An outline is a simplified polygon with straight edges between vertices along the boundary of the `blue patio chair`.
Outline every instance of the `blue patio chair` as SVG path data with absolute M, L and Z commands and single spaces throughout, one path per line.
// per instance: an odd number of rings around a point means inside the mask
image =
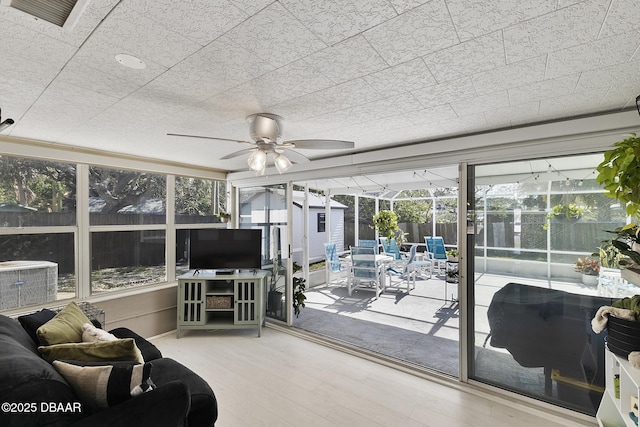
M 373 247 L 352 246 L 351 249 L 351 265 L 348 283 L 348 292 L 351 297 L 352 291 L 356 289 L 361 289 L 374 290 L 377 299 L 384 289 L 384 264 L 376 260 L 376 255 Z
M 408 294 L 411 289 L 415 289 L 415 257 L 417 248 L 417 244 L 413 244 L 410 249 L 409 255 L 406 260 L 396 260 L 391 267 L 387 268 L 387 272 L 389 277 L 386 284 L 385 289 L 389 287 L 395 287 L 399 288 L 406 283 L 406 290 Z M 401 280 L 394 283 L 393 278 L 394 276 L 398 276 Z
M 349 271 L 349 261 L 339 258 L 337 252 L 335 243 L 324 243 L 325 251 L 325 256 L 326 258 L 325 263 L 326 277 L 327 283 L 333 282 L 337 276 L 337 278 L 347 279 Z
M 446 259 L 447 261 L 446 251 L 443 238 L 440 236 L 430 237 L 432 236 L 425 236 L 425 242 L 427 246 L 427 249 L 430 254 L 429 257 L 434 263 L 440 272 L 446 265 Z
M 379 253 L 378 242 L 375 240 L 359 240 L 358 246 L 363 247 L 373 247 L 374 249 L 374 253 L 377 254 Z
M 396 242 L 395 238 L 389 239 L 385 237 L 379 237 L 380 243 L 385 254 L 392 256 L 397 260 L 403 259 L 403 255 L 398 246 Z

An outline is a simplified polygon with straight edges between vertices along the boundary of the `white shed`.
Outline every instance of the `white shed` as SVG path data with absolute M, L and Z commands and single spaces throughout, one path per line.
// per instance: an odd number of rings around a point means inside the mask
M 286 207 L 284 201 L 284 191 L 280 189 L 264 193 L 260 193 L 240 203 L 240 224 L 279 223 L 286 223 Z M 324 244 L 327 240 L 326 235 L 325 205 L 326 197 L 309 192 L 309 262 L 316 262 L 324 260 Z M 293 249 L 293 261 L 302 266 L 303 224 L 304 191 L 293 191 L 292 223 L 293 237 L 292 241 Z M 344 250 L 344 212 L 349 207 L 331 199 L 330 241 L 336 243 L 336 248 L 339 253 Z M 262 252 L 272 254 L 275 249 L 272 236 L 263 236 L 266 242 Z M 284 248 L 287 240 L 286 227 L 279 227 L 280 248 Z M 266 218 L 266 212 L 270 214 Z
M 309 192 L 309 261 L 311 263 L 324 260 L 324 244 L 327 240 L 326 233 L 326 214 L 325 207 L 326 197 Z M 336 248 L 338 252 L 344 251 L 344 212 L 347 208 L 347 206 L 334 200 L 330 200 L 331 213 L 330 226 L 331 228 L 329 241 L 336 243 Z M 293 191 L 293 248 L 302 248 L 303 240 L 303 217 L 304 191 Z M 302 265 L 302 252 L 296 251 L 293 255 L 293 261 Z

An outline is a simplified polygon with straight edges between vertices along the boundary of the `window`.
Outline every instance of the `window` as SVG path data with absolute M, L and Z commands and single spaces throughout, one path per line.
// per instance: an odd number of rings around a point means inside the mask
M 74 165 L 69 164 L 4 156 L 0 156 L 0 227 L 26 227 L 67 226 L 76 224 L 76 171 Z
M 125 289 L 131 287 L 163 282 L 167 281 L 165 252 L 166 216 L 166 176 L 146 172 L 89 167 L 89 201 L 91 241 L 91 293 L 93 294 Z M 132 225 L 140 229 L 131 232 Z
M 76 297 L 77 293 L 75 269 L 76 207 L 76 167 L 70 164 L 6 156 L 0 156 L 0 223 L 3 233 L 0 237 L 0 311 Z
M 325 213 L 318 213 L 317 216 L 317 232 L 325 232 L 326 221 L 325 220 Z
M 187 177 L 176 177 L 175 186 L 175 220 L 176 224 L 189 224 L 221 222 L 217 215 L 222 212 L 227 212 L 226 205 L 226 192 L 225 183 L 217 181 Z
M 222 222 L 218 215 L 223 212 L 228 212 L 227 205 L 226 183 L 219 181 L 183 176 L 178 176 L 175 180 L 175 224 L 177 225 L 175 233 L 176 237 L 176 249 L 175 272 L 177 277 L 188 272 L 189 268 L 188 262 L 189 254 L 189 229 L 194 228 L 200 228 L 205 224 L 218 224 Z
M 95 232 L 91 233 L 91 245 L 92 249 L 91 284 L 92 294 L 96 294 L 156 283 L 166 282 L 165 255 L 165 231 L 148 230 L 150 231 L 129 231 Z
M 200 227 L 222 226 L 217 215 L 226 209 L 226 184 L 215 180 L 150 172 L 143 170 L 122 170 L 94 165 L 76 164 L 0 155 L 0 311 L 13 309 L 91 294 L 100 294 L 134 287 L 168 282 L 169 274 L 181 274 L 188 247 L 185 234 L 195 223 Z M 175 244 L 176 264 L 167 263 L 168 243 Z M 89 280 L 79 281 L 76 274 L 87 271 Z M 167 218 L 167 206 L 174 206 L 174 218 Z M 86 195 L 80 204 L 77 198 L 78 188 Z
M 123 171 L 104 168 L 92 167 L 89 170 L 89 201 L 90 221 L 91 225 L 122 225 L 145 224 L 166 224 L 166 177 L 161 175 L 135 171 Z

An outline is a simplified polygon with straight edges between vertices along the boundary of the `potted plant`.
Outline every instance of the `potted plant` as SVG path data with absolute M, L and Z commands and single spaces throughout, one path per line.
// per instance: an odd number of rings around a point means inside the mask
M 282 312 L 283 292 L 276 287 L 280 277 L 280 263 L 278 258 L 273 260 L 273 270 L 267 298 L 267 312 L 272 313 L 275 315 L 280 311 L 282 317 L 283 319 L 286 315 Z M 294 275 L 303 268 L 300 265 L 294 262 L 293 265 L 293 305 L 294 313 L 298 318 L 301 308 L 305 307 L 306 296 L 303 294 L 306 290 L 305 278 Z
M 231 214 L 223 211 L 221 211 L 221 212 L 217 214 L 217 216 L 220 220 L 221 222 L 225 223 L 229 222 L 231 218 Z
M 597 253 L 593 253 L 592 256 L 599 257 L 600 261 L 601 269 L 605 269 L 620 270 L 620 261 L 624 259 L 625 257 L 616 247 L 611 241 L 604 241 L 602 246 L 599 247 Z
M 594 258 L 585 257 L 583 258 L 578 258 L 575 267 L 575 271 L 582 273 L 582 282 L 584 285 L 593 286 L 597 285 L 598 281 L 598 276 L 600 272 L 600 268 L 599 261 Z
M 446 276 L 445 280 L 449 283 L 458 283 L 459 277 L 459 271 L 457 267 L 448 267 L 445 272 Z
M 301 308 L 305 308 L 305 304 L 306 296 L 303 294 L 306 290 L 305 279 L 294 274 L 303 268 L 295 262 L 293 264 L 293 307 L 296 318 L 299 317 L 300 312 Z
M 605 195 L 626 204 L 626 215 L 637 218 L 640 213 L 640 139 L 632 132 L 627 139 L 614 143 L 614 148 L 604 153 L 604 159 L 596 168 L 598 174 L 595 180 L 602 185 L 606 191 Z M 625 257 L 619 260 L 622 277 L 635 284 L 640 284 L 640 228 L 635 222 L 618 228 L 613 232 L 617 235 L 609 242 Z
M 626 204 L 626 212 L 628 216 L 637 216 L 640 211 L 640 138 L 636 137 L 636 133 L 632 133 L 629 138 L 614 144 L 615 148 L 604 153 L 604 159 L 596 168 L 598 174 L 595 181 L 603 185 L 607 196 L 615 199 Z
M 450 262 L 458 262 L 459 251 L 456 249 L 452 249 L 446 251 L 447 260 Z
M 284 313 L 282 312 L 283 302 L 283 292 L 279 291 L 277 285 L 280 279 L 280 260 L 277 255 L 272 261 L 272 271 L 268 294 L 267 297 L 267 312 L 271 313 L 275 316 L 280 312 L 280 317 L 284 318 Z
M 398 218 L 396 213 L 392 211 L 388 210 L 381 210 L 373 216 L 373 227 L 377 230 L 379 235 L 390 239 L 394 237 L 394 233 L 399 230 L 398 223 Z
M 548 230 L 550 221 L 554 219 L 566 222 L 575 222 L 579 220 L 584 214 L 584 210 L 580 207 L 575 204 L 562 204 L 553 206 L 550 212 L 546 215 L 545 219 L 546 219 L 543 229 Z
M 618 261 L 618 265 L 623 268 L 631 266 L 640 265 L 640 226 L 632 223 L 617 228 L 613 231 L 616 235 L 609 243 L 621 256 Z

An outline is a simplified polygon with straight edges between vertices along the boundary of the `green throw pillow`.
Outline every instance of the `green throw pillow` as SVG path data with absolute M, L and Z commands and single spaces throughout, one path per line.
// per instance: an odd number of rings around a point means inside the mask
M 77 343 L 82 342 L 82 326 L 86 323 L 92 323 L 78 306 L 75 302 L 71 302 L 53 318 L 38 328 L 36 332 L 40 344 L 45 345 L 50 345 L 68 343 Z
M 68 360 L 91 361 L 101 362 L 110 361 L 131 361 L 144 363 L 144 359 L 132 338 L 114 340 L 112 341 L 102 341 L 60 344 L 37 347 L 40 353 L 44 359 L 51 363 L 55 360 Z
M 66 362 L 54 361 L 53 365 L 70 385 L 78 396 L 84 403 L 93 408 L 104 408 L 118 404 L 140 394 L 151 390 L 156 387 L 150 379 L 151 363 L 139 364 L 131 362 L 115 362 L 111 364 L 96 364 L 86 365 L 81 362 L 73 361 Z

